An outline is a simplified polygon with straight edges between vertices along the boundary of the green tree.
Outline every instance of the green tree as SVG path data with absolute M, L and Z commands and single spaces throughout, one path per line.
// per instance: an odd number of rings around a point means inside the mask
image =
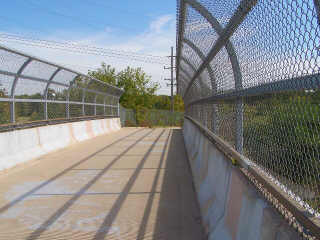
M 175 95 L 174 98 L 174 110 L 180 112 L 184 112 L 184 102 L 181 96 L 179 95 Z
M 95 71 L 89 71 L 89 75 L 97 79 L 124 89 L 124 93 L 120 99 L 120 103 L 123 107 L 136 110 L 140 107 L 150 109 L 154 106 L 153 105 L 155 93 L 158 89 L 159 85 L 151 81 L 151 77 L 146 74 L 141 68 L 134 68 L 128 67 L 116 74 L 116 70 L 109 65 L 102 63 L 100 68 Z
M 139 107 L 144 107 L 148 109 L 151 109 L 153 105 L 154 96 L 159 87 L 158 83 L 152 83 L 151 77 L 147 75 L 141 68 L 134 68 L 128 67 L 124 70 L 118 74 L 118 81 L 117 86 L 123 88 L 125 92 L 120 99 L 120 103 L 127 108 L 137 109 Z
M 154 107 L 155 109 L 170 110 L 171 104 L 171 100 L 169 96 L 165 95 L 159 95 L 154 97 Z
M 110 65 L 106 65 L 106 63 L 102 62 L 101 67 L 94 71 L 90 71 L 89 69 L 88 75 L 93 77 L 104 82 L 114 85 L 117 85 L 117 76 L 115 68 L 111 67 Z
M 159 95 L 154 97 L 154 107 L 152 107 L 156 109 L 167 110 L 171 110 L 171 96 L 163 95 Z M 180 112 L 184 112 L 184 103 L 182 97 L 179 95 L 174 95 L 174 111 Z

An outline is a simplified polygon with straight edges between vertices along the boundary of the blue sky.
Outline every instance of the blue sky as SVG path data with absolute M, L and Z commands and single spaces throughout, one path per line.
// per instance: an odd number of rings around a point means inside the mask
M 7 11 L 1 11 L 0 17 L 1 19 L 1 29 L 5 31 L 15 31 L 38 32 L 47 34 L 53 31 L 59 32 L 65 30 L 79 32 L 93 33 L 98 31 L 100 32 L 110 28 L 114 29 L 125 35 L 137 34 L 145 30 L 150 22 L 158 17 L 165 15 L 175 15 L 175 1 L 169 0 L 157 1 L 139 0 L 135 1 L 131 0 L 76 0 L 12 0 L 5 1 L 0 5 Z
M 28 37 L 59 41 L 69 41 L 80 44 L 85 44 L 107 48 L 115 49 L 162 56 L 169 55 L 170 47 L 175 45 L 176 7 L 176 1 L 172 0 L 153 1 L 147 0 L 54 0 L 12 0 L 1 2 L 2 10 L 0 14 L 0 33 L 15 34 Z M 161 82 L 164 87 L 163 78 L 168 76 L 169 72 L 162 70 L 164 66 L 111 58 L 69 53 L 63 51 L 29 46 L 5 41 L 0 39 L 0 43 L 14 48 L 67 66 L 83 72 L 88 70 L 87 66 L 94 68 L 104 61 L 120 70 L 129 65 L 136 67 L 141 66 L 157 82 Z M 167 89 L 163 89 L 158 93 L 168 93 Z

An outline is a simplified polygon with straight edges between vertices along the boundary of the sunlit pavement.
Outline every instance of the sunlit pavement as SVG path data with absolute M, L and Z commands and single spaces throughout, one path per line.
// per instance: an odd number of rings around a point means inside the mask
M 117 132 L 92 139 L 48 155 L 13 169 L 0 175 L 0 239 L 142 239 L 164 239 L 169 240 L 204 239 L 200 218 L 200 213 L 193 188 L 191 175 L 183 142 L 181 130 L 177 128 L 125 128 Z

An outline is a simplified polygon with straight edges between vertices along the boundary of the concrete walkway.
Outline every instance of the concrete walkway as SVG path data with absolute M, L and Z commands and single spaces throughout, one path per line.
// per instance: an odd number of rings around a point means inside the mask
M 0 173 L 0 239 L 13 240 L 23 239 L 27 240 L 36 239 L 156 239 L 170 240 L 204 239 L 203 233 L 200 223 L 200 214 L 192 184 L 192 179 L 180 129 L 164 129 L 126 128 L 114 133 L 102 136 L 93 139 L 53 153 L 11 170 L 6 173 Z

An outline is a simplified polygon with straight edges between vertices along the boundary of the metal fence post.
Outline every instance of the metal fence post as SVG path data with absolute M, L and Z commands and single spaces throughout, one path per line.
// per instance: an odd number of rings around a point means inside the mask
M 186 4 L 184 0 L 179 0 L 180 8 L 179 12 L 179 16 L 178 23 L 179 21 L 178 38 L 178 42 L 182 42 L 181 41 L 183 38 L 186 18 L 186 14 L 187 8 Z M 177 45 L 176 56 L 176 71 L 177 89 L 177 95 L 180 94 L 180 88 L 178 79 L 179 75 L 179 70 L 178 66 L 180 66 L 180 60 L 182 48 L 181 44 L 179 44 Z
M 243 117 L 244 109 L 243 102 L 242 98 L 238 98 L 236 102 L 236 141 L 235 146 L 237 151 L 241 154 L 243 153 Z
M 83 88 L 82 93 L 82 116 L 85 116 L 85 91 Z
M 16 76 L 15 77 L 13 83 L 12 82 L 11 94 L 10 94 L 12 101 L 10 105 L 10 119 L 11 123 L 15 123 L 15 89 L 20 76 L 23 71 L 28 65 L 32 60 L 32 59 L 30 56 L 23 64 L 19 69 Z
M 120 117 L 120 104 L 118 99 L 117 109 L 117 113 L 118 111 L 117 117 Z
M 211 129 L 212 127 L 212 132 L 216 134 L 218 133 L 218 106 L 217 104 L 213 104 L 213 106 L 212 111 L 213 109 L 212 116 L 212 124 Z
M 47 104 L 48 96 L 49 88 L 52 82 L 55 77 L 59 72 L 61 70 L 62 70 L 59 66 L 53 73 L 50 77 L 47 83 L 43 94 L 44 94 L 45 103 L 44 104 L 44 116 L 45 120 L 48 120 L 48 102 Z
M 120 107 L 120 121 L 122 126 L 124 126 L 125 122 L 126 114 L 125 110 L 121 105 Z
M 69 119 L 70 117 L 70 93 L 68 90 L 67 95 L 66 101 L 67 99 L 66 108 L 66 118 Z
M 106 97 L 104 97 L 104 117 L 106 114 Z
M 206 128 L 207 126 L 207 106 L 205 105 L 204 104 L 202 110 L 203 108 L 203 124 Z
M 45 97 L 44 108 L 44 119 L 47 120 L 48 120 L 48 105 L 47 100 Z
M 97 95 L 96 93 L 94 100 L 94 116 L 98 115 L 97 114 L 97 104 L 96 106 L 97 102 Z
M 206 113 L 206 105 L 203 105 L 202 109 L 203 113 L 202 116 L 203 114 L 203 125 L 206 126 L 206 120 L 207 122 Z
M 10 101 L 10 121 L 11 123 L 15 123 L 15 100 L 13 96 L 11 103 Z

